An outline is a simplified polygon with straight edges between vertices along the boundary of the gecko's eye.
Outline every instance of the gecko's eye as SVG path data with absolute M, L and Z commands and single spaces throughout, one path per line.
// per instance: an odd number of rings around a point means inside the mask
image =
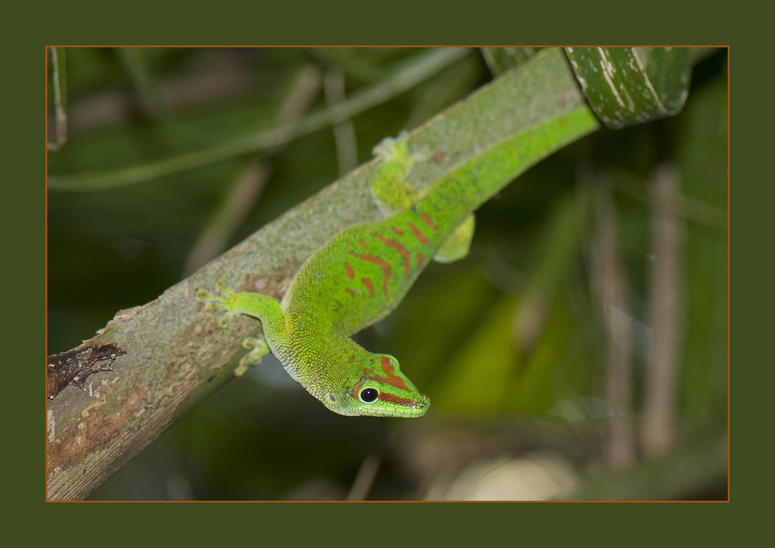
M 379 393 L 376 389 L 372 388 L 366 388 L 360 392 L 359 397 L 363 403 L 373 403 L 377 398 Z

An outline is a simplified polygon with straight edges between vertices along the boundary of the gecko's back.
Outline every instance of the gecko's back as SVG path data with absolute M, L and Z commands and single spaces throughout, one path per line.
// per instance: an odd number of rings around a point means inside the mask
M 402 212 L 383 220 L 351 227 L 338 234 L 320 251 L 311 257 L 297 274 L 282 303 L 284 309 L 296 328 L 319 330 L 331 329 L 336 336 L 347 337 L 378 321 L 390 313 L 401 301 L 419 274 L 433 257 L 450 234 L 470 213 L 466 199 L 450 191 L 460 185 L 438 184 L 422 200 Z M 317 303 L 311 308 L 310 302 Z

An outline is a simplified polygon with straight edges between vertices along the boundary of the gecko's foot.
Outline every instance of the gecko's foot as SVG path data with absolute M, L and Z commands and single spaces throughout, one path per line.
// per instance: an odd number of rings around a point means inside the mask
M 231 299 L 235 296 L 235 292 L 228 287 L 223 285 L 220 282 L 216 284 L 216 294 L 211 293 L 203 289 L 198 289 L 196 296 L 198 302 L 206 303 L 205 310 L 209 312 L 216 310 L 224 310 L 225 314 L 220 318 L 219 325 L 224 326 L 228 324 L 233 318 L 239 314 L 231 308 Z
M 266 342 L 263 337 L 259 338 L 250 337 L 243 340 L 242 346 L 245 348 L 250 349 L 249 353 L 242 357 L 238 366 L 234 371 L 235 376 L 240 377 L 244 375 L 251 366 L 258 365 L 263 358 L 271 352 Z
M 374 146 L 372 152 L 375 157 L 385 162 L 397 160 L 411 160 L 411 156 L 409 155 L 407 146 L 408 134 L 406 131 L 401 131 L 396 138 L 387 137 Z
M 212 303 L 225 303 L 228 298 L 236 294 L 232 289 L 218 282 L 216 285 L 216 294 L 211 293 L 203 289 L 199 289 L 196 294 L 197 301 L 209 304 Z
M 388 137 L 385 138 L 372 148 L 372 155 L 385 163 L 389 162 L 401 167 L 407 172 L 416 162 L 429 160 L 432 156 L 432 152 L 430 148 L 424 146 L 410 154 L 408 150 L 408 142 L 409 134 L 402 130 L 396 138 Z

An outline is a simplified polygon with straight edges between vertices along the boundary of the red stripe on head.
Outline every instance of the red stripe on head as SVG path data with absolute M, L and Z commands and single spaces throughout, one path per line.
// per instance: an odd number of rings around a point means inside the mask
M 407 225 L 412 231 L 420 244 L 424 245 L 428 245 L 428 241 L 425 237 L 415 225 L 411 223 L 407 223 Z
M 371 235 L 386 245 L 393 248 L 397 250 L 401 256 L 403 261 L 405 276 L 409 276 L 410 269 L 409 258 L 409 254 L 405 247 L 400 243 L 386 238 L 378 234 L 375 233 Z
M 415 407 L 416 402 L 408 398 L 404 398 L 380 391 L 378 398 L 381 401 L 405 407 Z M 351 391 L 350 396 L 359 401 L 359 396 L 358 394 L 365 381 L 364 379 L 355 385 Z M 379 380 L 377 378 L 373 380 Z
M 362 246 L 360 247 L 367 248 L 368 246 L 368 245 L 365 240 L 361 239 L 360 238 L 359 243 Z
M 415 407 L 416 403 L 412 399 L 403 398 L 384 392 L 380 392 L 377 398 L 381 401 L 397 405 L 404 407 Z
M 356 276 L 352 267 L 349 263 L 345 262 L 344 265 L 348 278 L 352 279 Z
M 402 379 L 394 375 L 394 367 L 391 365 L 389 357 L 383 356 L 380 360 L 383 371 L 388 378 L 383 382 L 400 389 L 406 390 L 408 391 L 409 389 Z
M 403 236 L 405 233 L 405 232 L 395 227 L 391 227 L 391 230 L 396 234 L 399 236 Z

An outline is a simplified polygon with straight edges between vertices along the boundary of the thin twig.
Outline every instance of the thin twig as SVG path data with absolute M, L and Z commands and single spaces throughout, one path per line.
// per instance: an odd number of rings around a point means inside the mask
M 615 207 L 610 196 L 610 190 L 598 187 L 594 195 L 594 204 L 596 216 L 597 274 L 599 294 L 602 301 L 606 351 L 606 396 L 612 407 L 609 434 L 605 449 L 606 459 L 610 467 L 615 470 L 626 468 L 633 463 L 635 456 L 635 445 L 632 420 L 632 383 L 631 338 L 630 325 L 622 320 L 623 315 L 614 313 L 618 311 L 626 311 L 627 282 L 616 242 L 617 226 Z
M 355 501 L 360 501 L 365 500 L 373 484 L 381 464 L 381 459 L 378 454 L 372 453 L 365 457 L 356 475 L 356 477 L 350 490 L 346 497 L 346 500 Z
M 66 85 L 65 51 L 61 48 L 48 48 L 51 53 L 52 75 L 52 84 L 54 95 L 54 132 L 55 142 L 47 142 L 47 149 L 54 151 L 58 150 L 66 143 L 67 137 Z
M 334 134 L 336 145 L 339 174 L 342 175 L 354 169 L 357 165 L 357 144 L 355 132 L 352 121 L 349 118 L 338 123 L 333 126 Z M 333 106 L 345 100 L 345 85 L 344 76 L 340 71 L 328 70 L 324 79 L 324 91 L 327 102 L 329 106 Z
M 653 332 L 646 381 L 642 431 L 643 452 L 650 458 L 659 458 L 671 450 L 676 434 L 675 390 L 677 359 L 681 340 L 679 283 L 680 229 L 672 204 L 675 200 L 677 177 L 675 170 L 668 166 L 661 166 L 658 170 L 652 189 L 652 230 L 655 259 L 651 283 L 650 320 Z

